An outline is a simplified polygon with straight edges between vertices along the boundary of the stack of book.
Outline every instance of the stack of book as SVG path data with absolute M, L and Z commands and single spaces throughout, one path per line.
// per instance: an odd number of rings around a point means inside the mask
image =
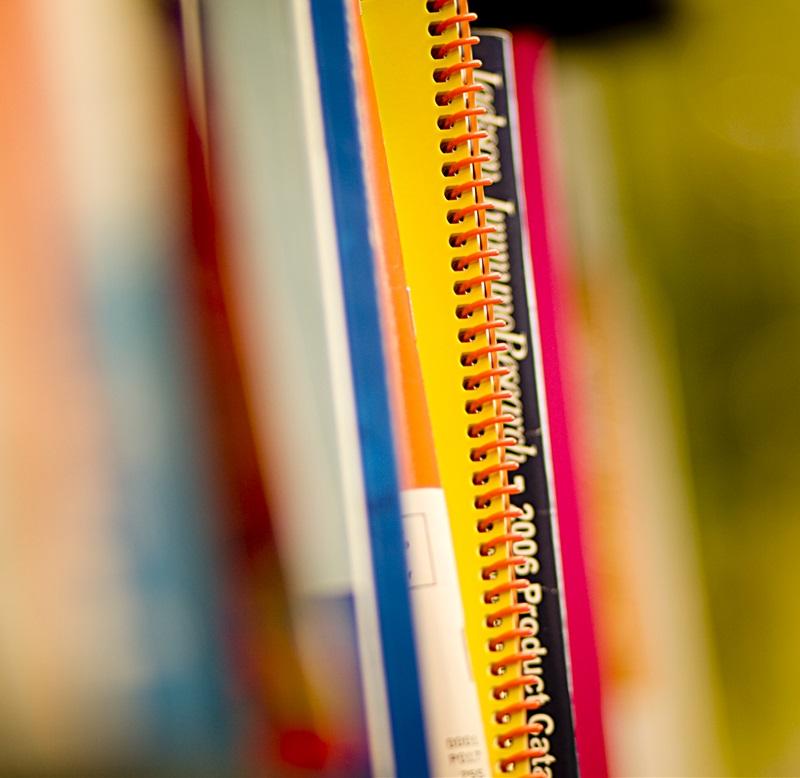
M 547 43 L 532 34 L 483 29 L 465 0 L 263 0 L 53 4 L 33 0 L 0 8 L 0 98 L 13 109 L 0 114 L 0 292 L 8 325 L 0 329 L 0 498 L 2 502 L 0 656 L 0 766 L 6 775 L 279 775 L 451 777 L 606 775 L 599 677 L 576 478 L 567 355 L 572 299 L 560 265 L 552 154 L 542 96 L 549 87 Z

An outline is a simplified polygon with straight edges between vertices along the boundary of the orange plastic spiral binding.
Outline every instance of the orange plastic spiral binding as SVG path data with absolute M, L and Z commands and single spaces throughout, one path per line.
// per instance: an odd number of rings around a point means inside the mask
M 522 603 L 519 603 L 499 610 L 489 614 L 486 618 L 487 626 L 493 628 L 501 626 L 504 619 L 510 617 L 521 615 L 528 612 L 528 606 Z M 503 542 L 514 542 L 524 536 L 519 535 L 503 535 L 498 538 Z M 487 556 L 492 554 L 486 553 L 482 555 Z M 483 553 L 483 546 L 487 544 L 483 544 L 481 549 Z
M 540 676 L 523 676 L 495 687 L 494 694 L 495 698 L 501 700 L 506 698 L 510 690 L 519 687 L 531 687 L 540 690 L 544 682 Z
M 469 400 L 466 404 L 467 413 L 473 414 L 481 412 L 485 406 L 499 400 L 510 399 L 513 395 L 509 392 L 504 391 L 502 392 L 492 392 L 489 394 L 481 396 L 473 400 Z M 494 298 L 489 298 L 484 304 L 489 305 Z M 490 373 L 495 371 L 485 371 L 485 373 Z
M 471 33 L 470 25 L 478 17 L 468 11 L 467 0 L 426 0 L 427 11 L 441 16 L 427 25 L 430 36 L 447 38 L 431 46 L 431 57 L 442 65 L 433 68 L 433 80 L 442 86 L 435 103 L 450 110 L 437 120 L 439 129 L 450 134 L 439 142 L 443 155 L 442 175 L 454 183 L 445 183 L 444 196 L 449 201 L 469 200 L 447 212 L 448 223 L 460 226 L 450 237 L 450 247 L 465 250 L 451 258 L 455 295 L 466 298 L 456 306 L 456 317 L 475 322 L 459 330 L 459 342 L 476 345 L 463 351 L 460 364 L 476 371 L 464 378 L 463 389 L 470 394 L 465 401 L 465 412 L 482 416 L 467 427 L 469 436 L 477 440 L 469 455 L 475 463 L 485 463 L 474 471 L 472 482 L 478 489 L 473 502 L 482 515 L 475 530 L 490 535 L 479 547 L 481 556 L 488 558 L 481 577 L 488 582 L 483 597 L 485 604 L 500 604 L 501 597 L 527 588 L 528 582 L 514 577 L 514 568 L 525 560 L 512 554 L 512 545 L 523 537 L 510 531 L 510 522 L 523 514 L 509 503 L 519 489 L 510 482 L 510 475 L 519 465 L 506 459 L 505 450 L 518 442 L 503 435 L 504 425 L 515 420 L 501 405 L 511 395 L 501 390 L 500 380 L 509 371 L 499 366 L 499 355 L 508 349 L 497 337 L 497 331 L 506 325 L 493 311 L 502 300 L 492 296 L 491 285 L 503 277 L 491 271 L 491 259 L 499 254 L 488 246 L 488 236 L 495 230 L 487 222 L 486 214 L 493 206 L 486 202 L 484 189 L 493 182 L 482 176 L 481 165 L 489 160 L 480 150 L 480 143 L 488 134 L 478 129 L 477 118 L 486 111 L 475 100 L 483 87 L 474 80 L 474 72 L 482 63 L 473 57 L 473 47 L 480 39 Z M 490 664 L 490 672 L 499 678 L 514 666 L 520 666 L 533 656 L 519 650 L 520 640 L 532 634 L 519 626 L 519 617 L 530 612 L 529 606 L 513 599 L 512 603 L 487 614 L 487 648 L 491 653 L 513 649 Z M 509 724 L 516 713 L 524 713 L 543 704 L 537 697 L 507 700 L 513 690 L 537 687 L 537 677 L 526 676 L 493 686 L 493 699 L 508 701 L 493 712 L 498 724 Z M 541 731 L 539 725 L 511 728 L 499 737 L 496 745 L 511 752 L 494 766 L 499 773 L 515 771 L 517 765 L 528 763 L 537 753 L 527 747 L 528 737 Z M 479 445 L 479 440 L 492 428 L 496 433 L 492 440 Z M 487 561 L 502 548 L 506 552 L 498 561 Z
M 451 263 L 452 269 L 459 272 L 466 269 L 471 265 L 484 259 L 488 259 L 499 254 L 498 250 L 490 249 L 492 250 L 478 251 L 464 257 L 456 257 Z
M 494 464 L 484 469 L 473 474 L 473 485 L 486 485 L 491 475 L 502 470 L 509 472 L 519 469 L 519 464 L 514 462 L 499 462 L 501 463 Z
M 473 132 L 465 133 L 454 138 L 446 139 L 440 142 L 440 148 L 443 153 L 451 153 L 456 150 L 459 146 L 476 140 L 478 141 L 488 138 L 488 133 L 484 131 Z

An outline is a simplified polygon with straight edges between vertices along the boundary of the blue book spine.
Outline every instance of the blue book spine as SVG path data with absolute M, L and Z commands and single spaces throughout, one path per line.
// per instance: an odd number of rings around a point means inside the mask
M 397 776 L 425 778 L 429 773 L 410 606 L 399 494 L 381 330 L 373 244 L 370 239 L 367 186 L 357 111 L 357 69 L 348 42 L 348 7 L 343 0 L 310 0 L 334 210 L 357 413 L 383 657 Z

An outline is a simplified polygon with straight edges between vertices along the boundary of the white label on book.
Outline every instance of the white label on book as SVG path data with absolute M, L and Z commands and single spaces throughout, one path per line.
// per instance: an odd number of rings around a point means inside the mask
M 428 514 L 421 512 L 404 513 L 404 527 L 409 586 L 413 589 L 420 586 L 436 585 L 435 573 L 433 562 L 433 551 L 430 540 L 430 533 L 428 525 Z
M 405 489 L 402 494 L 406 554 L 427 733 L 431 773 L 438 778 L 490 778 L 488 754 L 477 694 L 464 639 L 464 616 L 446 505 L 442 490 L 437 488 Z

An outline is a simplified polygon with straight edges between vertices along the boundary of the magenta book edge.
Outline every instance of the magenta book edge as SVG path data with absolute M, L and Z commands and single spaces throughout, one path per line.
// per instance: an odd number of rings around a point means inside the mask
M 513 35 L 514 60 L 522 142 L 522 163 L 534 283 L 537 303 L 551 442 L 551 448 L 562 559 L 573 689 L 573 703 L 577 748 L 581 773 L 592 778 L 606 778 L 608 772 L 601 704 L 601 683 L 592 609 L 584 555 L 582 521 L 570 441 L 570 395 L 565 373 L 569 356 L 569 332 L 573 322 L 572 301 L 563 263 L 557 221 L 553 217 L 551 203 L 547 202 L 551 171 L 547 170 L 549 149 L 541 90 L 548 88 L 546 78 L 548 41 L 533 33 L 521 32 Z

